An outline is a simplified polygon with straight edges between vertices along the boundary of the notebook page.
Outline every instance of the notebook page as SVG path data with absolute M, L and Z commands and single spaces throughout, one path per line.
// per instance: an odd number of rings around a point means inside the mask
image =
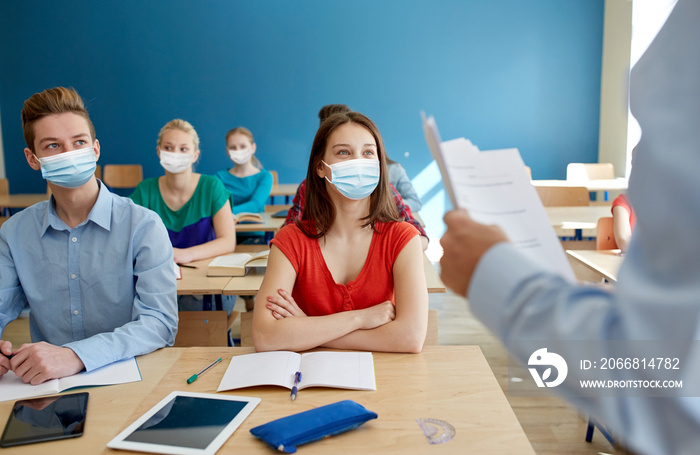
M 302 379 L 298 388 L 302 389 L 306 387 L 319 386 L 363 390 L 376 390 L 376 385 L 374 372 L 373 357 L 371 352 L 313 352 L 302 354 L 301 366 Z

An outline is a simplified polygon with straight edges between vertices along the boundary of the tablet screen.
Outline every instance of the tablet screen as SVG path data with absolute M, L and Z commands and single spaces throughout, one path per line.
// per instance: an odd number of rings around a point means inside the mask
M 77 437 L 83 434 L 86 416 L 88 397 L 88 393 L 83 392 L 67 395 L 46 397 L 17 401 L 14 405 L 0 441 L 0 447 L 7 447 L 38 442 Z
M 107 447 L 158 453 L 181 454 L 214 454 L 225 442 L 259 402 L 259 398 L 243 397 L 187 392 L 173 392 L 133 423 L 109 443 Z
M 128 441 L 155 444 L 164 444 L 183 447 L 205 449 L 219 434 L 241 411 L 246 406 L 247 402 L 223 400 L 207 398 L 176 396 L 168 403 L 132 433 L 123 440 Z

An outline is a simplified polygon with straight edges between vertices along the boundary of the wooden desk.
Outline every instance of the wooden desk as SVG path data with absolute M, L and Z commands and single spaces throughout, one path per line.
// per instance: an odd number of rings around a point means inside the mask
M 118 453 L 105 447 L 108 442 L 130 423 L 134 410 L 146 400 L 153 389 L 182 354 L 182 349 L 168 348 L 137 358 L 143 381 L 119 385 L 82 389 L 90 393 L 88 406 L 87 421 L 84 435 L 80 438 L 1 449 L 3 455 L 22 454 L 22 455 L 33 454 L 42 455 L 46 454 L 67 455 L 81 454 Z M 0 402 L 0 419 L 5 423 L 15 401 Z M 76 393 L 76 389 L 67 391 L 63 394 Z
M 294 183 L 292 184 L 277 184 L 272 187 L 270 194 L 271 197 L 276 196 L 294 196 L 296 193 L 300 183 Z
M 617 282 L 617 274 L 625 256 L 620 256 L 620 250 L 567 250 L 566 253 L 589 269 L 603 280 L 611 282 Z
M 604 179 L 582 180 L 532 180 L 531 182 L 533 186 L 565 186 L 586 187 L 590 191 L 625 191 L 628 187 L 628 181 L 624 178 L 616 178 L 614 179 Z
M 611 216 L 611 205 L 592 205 L 590 206 L 564 207 L 545 207 L 546 212 L 554 229 L 558 236 L 563 237 L 575 236 L 578 237 L 596 237 L 597 223 L 599 218 L 604 217 Z
M 256 295 L 260 288 L 264 277 L 264 269 L 260 269 L 256 268 L 251 270 L 245 277 L 232 277 L 223 289 L 223 295 Z M 423 263 L 428 293 L 446 293 L 446 288 L 440 279 L 439 275 L 433 265 L 424 253 L 423 257 L 424 261 Z
M 177 281 L 177 295 L 209 295 L 224 294 L 224 289 L 232 277 L 207 277 L 208 264 L 211 262 L 212 258 L 210 258 L 186 264 L 197 267 L 196 269 L 181 267 L 182 279 Z M 265 245 L 237 245 L 235 252 L 257 252 L 269 248 Z M 237 294 L 241 296 L 247 294 Z
M 7 208 L 25 208 L 48 199 L 49 195 L 46 193 L 28 194 L 18 194 L 0 195 L 0 207 Z
M 382 453 L 419 454 L 435 451 L 443 453 L 516 454 L 535 454 L 498 383 L 479 348 L 475 346 L 428 346 L 419 354 L 373 353 L 377 391 L 359 391 L 325 388 L 311 388 L 300 391 L 296 401 L 290 401 L 290 391 L 284 388 L 264 386 L 233 390 L 222 394 L 260 397 L 262 401 L 225 444 L 219 453 L 272 454 L 273 450 L 249 433 L 250 429 L 274 419 L 346 399 L 355 401 L 380 415 L 356 430 L 303 446 L 303 453 L 312 455 L 333 453 L 354 454 Z M 91 388 L 85 434 L 79 438 L 6 449 L 2 453 L 50 453 L 58 455 L 119 453 L 105 448 L 107 442 L 173 390 L 214 393 L 232 356 L 254 352 L 252 348 L 167 348 L 137 359 L 144 380 L 136 383 Z M 417 423 L 416 418 L 434 418 L 450 422 L 457 429 L 454 439 L 442 445 L 430 446 Z M 187 378 L 219 356 L 224 359 L 221 365 L 214 368 L 190 385 L 185 382 Z M 0 418 L 6 418 L 14 402 L 0 402 Z
M 292 184 L 275 184 L 272 188 L 270 194 L 270 202 L 274 203 L 275 196 L 284 196 L 285 203 L 290 203 L 293 197 L 296 193 L 300 183 L 294 183 Z
M 261 215 L 264 223 L 239 223 L 235 225 L 236 232 L 257 232 L 262 231 L 264 232 L 275 233 L 280 230 L 284 223 L 285 218 L 273 218 L 272 215 L 275 212 L 263 212 Z
M 207 277 L 208 265 L 212 258 L 193 262 L 188 264 L 197 267 L 196 269 L 185 267 L 181 267 L 182 279 L 177 280 L 177 295 L 212 295 L 221 294 L 231 277 Z
M 446 288 L 444 284 L 441 280 L 437 271 L 424 252 L 423 256 L 424 262 L 424 270 L 428 292 L 429 293 L 446 293 Z

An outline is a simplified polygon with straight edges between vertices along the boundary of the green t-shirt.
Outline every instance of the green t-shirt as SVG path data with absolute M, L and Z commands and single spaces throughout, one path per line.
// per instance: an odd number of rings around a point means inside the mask
M 229 200 L 230 194 L 225 188 L 220 180 L 215 177 L 207 175 L 201 175 L 196 188 L 191 198 L 178 210 L 173 210 L 168 207 L 162 197 L 158 183 L 159 177 L 146 179 L 139 183 L 131 197 L 134 202 L 156 212 L 161 218 L 168 232 L 173 247 L 180 248 L 187 248 L 208 242 L 216 238 L 212 221 L 214 216 Z

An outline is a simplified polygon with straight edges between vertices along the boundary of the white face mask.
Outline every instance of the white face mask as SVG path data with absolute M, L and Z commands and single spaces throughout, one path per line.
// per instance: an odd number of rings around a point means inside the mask
M 163 168 L 170 173 L 177 174 L 186 170 L 192 165 L 194 158 L 194 153 L 188 154 L 160 150 L 160 163 Z
M 252 152 L 251 148 L 244 148 L 246 149 L 232 150 L 228 150 L 229 155 L 231 159 L 235 164 L 240 165 L 247 163 L 251 159 Z

